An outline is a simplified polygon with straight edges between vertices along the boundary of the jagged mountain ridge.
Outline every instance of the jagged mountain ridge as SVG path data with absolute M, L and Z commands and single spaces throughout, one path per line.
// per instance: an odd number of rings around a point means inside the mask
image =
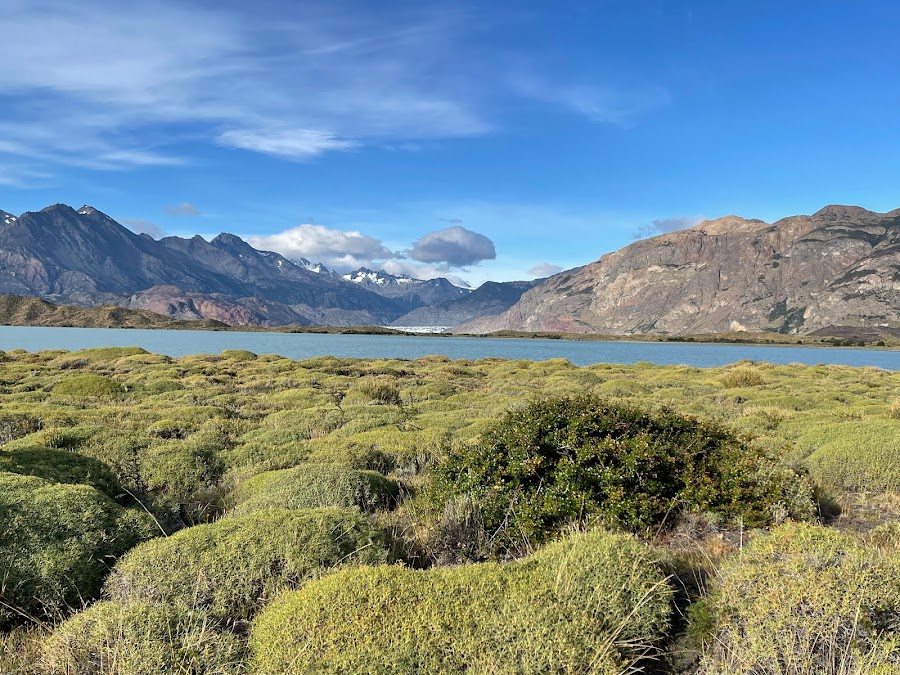
M 791 216 L 773 224 L 731 216 L 701 223 L 693 228 L 638 241 L 583 267 L 559 273 L 523 295 L 517 303 L 498 316 L 482 317 L 455 327 L 454 332 L 484 333 L 499 330 L 550 331 L 588 333 L 673 335 L 748 330 L 805 334 L 830 326 L 900 326 L 900 209 L 881 214 L 853 206 L 827 206 L 811 216 Z
M 411 309 L 411 302 L 374 293 L 333 273 L 325 274 L 294 263 L 276 252 L 258 251 L 235 235 L 221 234 L 208 242 L 202 238 L 166 237 L 157 241 L 147 235 L 137 235 L 98 210 L 87 206 L 77 210 L 59 204 L 16 217 L 4 212 L 0 216 L 0 293 L 41 297 L 59 303 L 88 307 L 109 304 L 136 309 L 145 309 L 180 319 L 214 319 L 233 325 L 337 325 L 386 324 Z
M 391 325 L 395 327 L 434 326 L 452 327 L 479 317 L 498 314 L 507 309 L 520 299 L 523 293 L 545 280 L 539 279 L 532 281 L 494 282 L 488 281 L 464 296 L 438 304 L 417 308 L 395 320 Z
M 374 293 L 393 300 L 405 306 L 407 312 L 420 308 L 438 304 L 466 297 L 472 290 L 456 286 L 444 278 L 422 280 L 406 275 L 394 275 L 362 267 L 351 273 L 342 275 L 344 279 Z

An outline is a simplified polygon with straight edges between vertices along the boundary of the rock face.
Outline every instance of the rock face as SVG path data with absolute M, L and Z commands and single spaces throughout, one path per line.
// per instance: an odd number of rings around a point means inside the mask
M 338 326 L 387 323 L 408 310 L 406 305 L 370 292 L 333 274 L 318 274 L 273 252 L 257 251 L 235 235 L 221 234 L 209 242 L 198 236 L 188 239 L 169 237 L 157 241 L 148 236 L 134 234 L 98 210 L 85 206 L 77 211 L 63 204 L 15 217 L 4 212 L 0 217 L 0 293 L 37 296 L 57 302 L 88 307 L 109 304 L 138 309 L 147 309 L 181 319 L 209 318 L 231 324 L 254 325 L 320 324 Z
M 671 335 L 746 330 L 805 334 L 831 325 L 900 327 L 900 209 L 882 215 L 855 206 L 828 206 L 811 216 L 791 216 L 773 224 L 731 216 L 699 224 L 693 228 L 639 241 L 584 267 L 560 273 L 523 295 L 519 302 L 498 316 L 481 318 L 456 327 L 453 332 L 491 332 L 499 329 L 588 333 Z
M 524 292 L 532 288 L 543 280 L 534 281 L 486 282 L 476 289 L 459 298 L 431 306 L 419 307 L 395 320 L 391 325 L 395 327 L 426 326 L 455 326 L 479 317 L 499 314 L 510 307 L 519 300 Z

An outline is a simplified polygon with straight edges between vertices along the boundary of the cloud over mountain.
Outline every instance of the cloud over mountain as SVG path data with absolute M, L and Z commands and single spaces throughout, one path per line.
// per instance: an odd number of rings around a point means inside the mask
M 384 246 L 380 240 L 357 231 L 346 231 L 315 224 L 303 224 L 277 234 L 247 237 L 248 242 L 257 249 L 274 251 L 293 259 L 305 258 L 315 262 L 321 262 L 340 271 L 347 271 L 369 264 L 374 260 L 383 260 L 397 255 Z
M 563 267 L 548 263 L 541 263 L 534 266 L 527 271 L 528 274 L 538 277 L 548 277 L 562 271 Z
M 460 226 L 454 226 L 427 234 L 415 242 L 407 255 L 414 260 L 427 263 L 445 263 L 452 267 L 462 267 L 470 265 L 486 260 L 492 260 L 496 258 L 496 252 L 494 244 L 488 237 Z
M 633 234 L 634 239 L 642 239 L 679 230 L 688 229 L 698 224 L 704 220 L 704 216 L 699 215 L 695 216 L 680 216 L 654 220 L 636 229 Z

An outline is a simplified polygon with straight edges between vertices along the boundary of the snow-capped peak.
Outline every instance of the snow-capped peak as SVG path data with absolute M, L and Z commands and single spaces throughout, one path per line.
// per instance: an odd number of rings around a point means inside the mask
M 297 259 L 293 259 L 291 262 L 312 272 L 319 274 L 330 274 L 332 270 L 320 263 L 314 263 L 305 258 L 301 258 Z
M 392 284 L 417 284 L 422 282 L 407 275 L 401 275 L 397 276 L 386 273 L 382 271 L 376 271 L 363 267 L 351 273 L 342 275 L 344 279 L 358 284 L 362 284 L 367 282 L 381 286 Z
M 0 210 L 0 219 L 2 219 L 5 224 L 11 224 L 19 220 L 14 216 L 4 211 Z

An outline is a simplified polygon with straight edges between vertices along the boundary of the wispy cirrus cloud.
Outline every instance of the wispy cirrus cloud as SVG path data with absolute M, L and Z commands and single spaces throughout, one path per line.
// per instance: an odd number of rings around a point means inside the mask
M 632 236 L 636 239 L 641 239 L 681 230 L 688 229 L 697 225 L 706 218 L 701 215 L 694 216 L 677 216 L 654 220 L 636 229 Z
M 501 112 L 509 109 L 509 98 L 565 108 L 597 120 L 623 124 L 665 96 L 656 90 L 620 89 L 591 84 L 554 85 L 552 78 L 509 78 L 508 59 L 491 58 L 498 48 L 485 37 L 477 6 L 465 8 L 438 3 L 390 4 L 374 10 L 369 3 L 347 0 L 257 5 L 160 0 L 149 3 L 118 3 L 111 0 L 4 0 L 0 64 L 0 161 L 11 157 L 44 168 L 59 165 L 101 170 L 188 164 L 196 160 L 186 146 L 200 142 L 298 161 L 372 145 L 393 149 L 421 147 L 421 143 L 482 135 L 502 130 Z

